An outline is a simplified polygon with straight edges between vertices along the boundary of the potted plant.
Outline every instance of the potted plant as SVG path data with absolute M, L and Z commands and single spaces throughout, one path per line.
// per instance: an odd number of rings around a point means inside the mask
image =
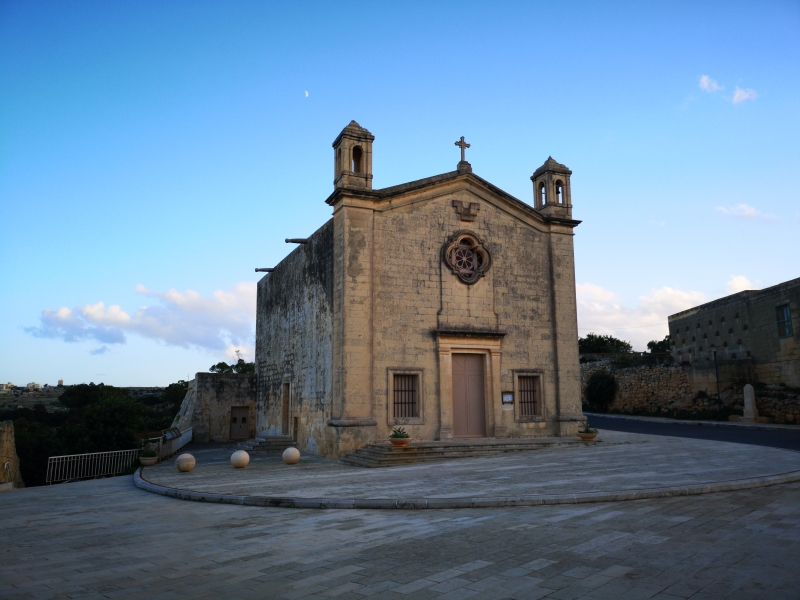
M 585 421 L 581 426 L 578 431 L 578 436 L 584 441 L 592 441 L 596 438 L 598 434 L 597 430 L 590 427 L 588 421 Z
M 145 447 L 140 451 L 139 456 L 139 460 L 142 466 L 152 466 L 158 462 L 158 455 L 156 451 Z
M 396 447 L 406 447 L 411 440 L 411 438 L 407 432 L 401 427 L 394 429 L 389 437 L 389 441 Z

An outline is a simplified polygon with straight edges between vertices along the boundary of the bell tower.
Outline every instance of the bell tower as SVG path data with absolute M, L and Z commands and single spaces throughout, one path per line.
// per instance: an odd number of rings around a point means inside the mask
M 572 171 L 562 164 L 556 162 L 552 157 L 548 157 L 544 164 L 535 171 L 531 178 L 533 183 L 534 201 L 534 208 L 544 215 L 572 219 L 572 212 L 570 178 Z
M 372 190 L 372 144 L 375 137 L 366 129 L 353 120 L 344 128 L 333 143 L 334 153 L 334 185 L 338 188 L 358 188 Z

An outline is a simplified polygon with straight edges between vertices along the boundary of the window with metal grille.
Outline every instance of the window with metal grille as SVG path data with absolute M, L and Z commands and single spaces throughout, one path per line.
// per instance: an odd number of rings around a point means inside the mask
M 524 376 L 520 375 L 518 378 L 518 398 L 520 410 L 520 416 L 524 417 L 531 416 L 536 416 L 541 414 L 540 405 L 537 387 L 538 381 L 538 377 L 534 376 Z
M 419 376 L 416 374 L 393 374 L 393 394 L 394 418 L 406 418 L 419 416 L 419 397 L 418 388 Z
M 789 303 L 776 307 L 776 314 L 778 333 L 779 338 L 791 337 L 793 333 L 790 308 Z

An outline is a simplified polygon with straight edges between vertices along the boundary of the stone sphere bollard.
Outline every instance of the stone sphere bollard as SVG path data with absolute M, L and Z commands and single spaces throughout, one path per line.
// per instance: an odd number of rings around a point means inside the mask
M 184 472 L 189 473 L 195 466 L 196 462 L 194 457 L 191 454 L 186 453 L 182 454 L 176 459 L 175 464 L 179 472 Z
M 245 468 L 249 464 L 250 458 L 249 454 L 243 450 L 236 450 L 232 455 L 230 460 L 233 467 L 238 468 Z
M 292 465 L 297 463 L 300 459 L 300 453 L 298 449 L 294 447 L 288 447 L 283 453 L 282 457 L 284 462 L 288 465 Z

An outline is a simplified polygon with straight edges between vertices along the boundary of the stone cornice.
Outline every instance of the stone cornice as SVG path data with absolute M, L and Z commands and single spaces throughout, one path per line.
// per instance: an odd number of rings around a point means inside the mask
M 472 329 L 468 330 L 462 329 L 437 329 L 430 330 L 435 337 L 464 337 L 487 338 L 501 338 L 507 336 L 506 332 L 503 332 L 495 330 L 484 330 Z

